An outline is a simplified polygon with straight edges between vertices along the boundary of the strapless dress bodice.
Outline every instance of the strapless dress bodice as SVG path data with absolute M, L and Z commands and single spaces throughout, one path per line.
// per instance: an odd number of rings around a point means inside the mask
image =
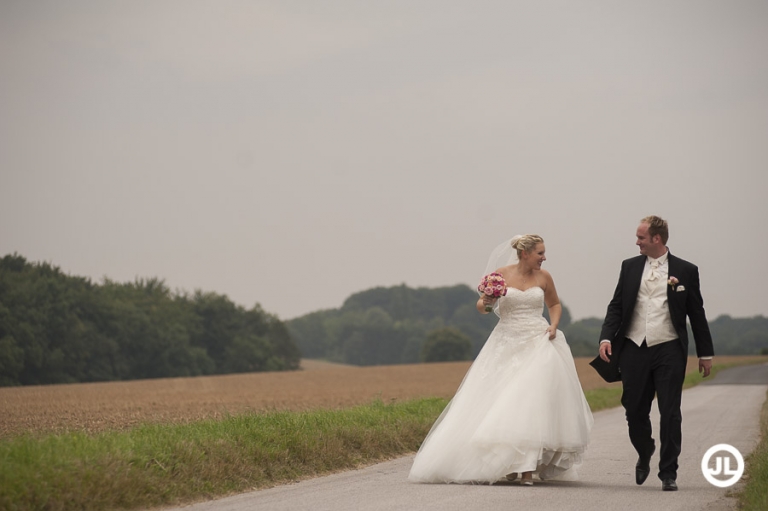
M 525 290 L 521 290 L 513 287 L 507 288 L 507 294 L 499 299 L 499 307 L 500 323 L 507 323 L 522 326 L 521 324 L 530 323 L 540 325 L 543 318 L 544 296 L 544 292 L 542 288 L 538 286 L 533 286 Z

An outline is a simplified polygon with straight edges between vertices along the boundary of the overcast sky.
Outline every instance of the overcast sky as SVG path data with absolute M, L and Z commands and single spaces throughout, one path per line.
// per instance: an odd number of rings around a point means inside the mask
M 762 1 L 362 1 L 113 1 L 0 1 L 0 255 L 17 252 L 32 261 L 47 261 L 74 275 L 130 281 L 137 277 L 160 277 L 173 289 L 220 292 L 247 308 L 257 303 L 284 319 L 340 305 L 349 294 L 376 286 L 477 285 L 493 247 L 517 233 L 537 233 L 545 237 L 549 269 L 574 319 L 603 315 L 617 280 L 621 260 L 638 254 L 634 236 L 639 219 L 653 213 L 670 220 L 670 251 L 699 265 L 707 315 L 767 316 L 768 252 L 768 2 Z

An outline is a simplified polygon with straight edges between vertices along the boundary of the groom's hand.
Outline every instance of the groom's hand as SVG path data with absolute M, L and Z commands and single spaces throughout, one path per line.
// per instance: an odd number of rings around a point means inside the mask
M 606 362 L 610 362 L 610 356 L 612 355 L 611 342 L 601 342 L 599 349 L 599 354 L 600 358 Z
M 712 360 L 710 359 L 699 359 L 699 373 L 703 373 L 703 377 L 706 377 L 710 375 L 712 364 Z

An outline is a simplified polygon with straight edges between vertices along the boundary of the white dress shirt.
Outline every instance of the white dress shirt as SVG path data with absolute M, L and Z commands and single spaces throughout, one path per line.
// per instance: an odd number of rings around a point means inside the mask
M 661 256 L 657 259 L 648 257 L 645 264 L 637 299 L 629 329 L 626 335 L 639 346 L 645 341 L 649 347 L 679 338 L 672 323 L 668 305 L 667 292 L 669 270 L 668 261 L 668 251 Z

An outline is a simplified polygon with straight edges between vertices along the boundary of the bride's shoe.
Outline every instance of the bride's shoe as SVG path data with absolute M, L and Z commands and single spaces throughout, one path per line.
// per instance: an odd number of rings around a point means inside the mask
M 513 482 L 513 481 L 517 480 L 518 476 L 519 475 L 515 472 L 508 474 L 505 476 L 507 481 Z
M 532 486 L 533 484 L 532 476 L 532 472 L 525 472 L 527 473 L 523 473 L 520 482 L 521 485 L 528 486 Z

